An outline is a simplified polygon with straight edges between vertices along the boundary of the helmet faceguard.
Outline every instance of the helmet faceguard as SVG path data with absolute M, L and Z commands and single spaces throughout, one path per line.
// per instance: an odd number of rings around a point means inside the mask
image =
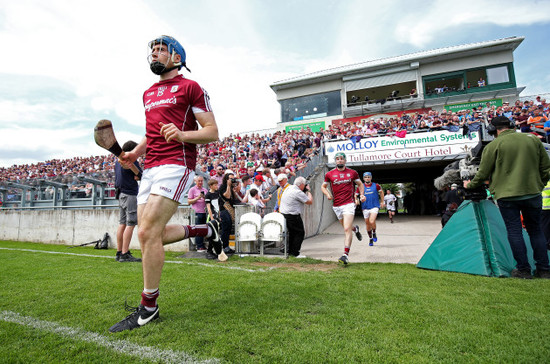
M 148 55 L 148 60 L 152 72 L 158 75 L 165 73 L 177 68 L 179 71 L 183 66 L 190 72 L 186 65 L 186 54 L 184 49 L 178 41 L 174 38 L 166 35 L 162 35 L 148 43 L 149 54 Z M 167 69 L 167 63 L 165 64 L 159 61 L 153 60 L 153 49 L 155 45 L 165 46 L 172 62 L 174 66 Z M 177 63 L 175 57 L 176 55 L 180 55 L 180 59 Z

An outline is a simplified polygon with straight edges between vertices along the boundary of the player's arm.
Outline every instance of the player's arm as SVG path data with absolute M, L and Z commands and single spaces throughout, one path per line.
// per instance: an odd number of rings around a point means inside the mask
M 177 128 L 173 123 L 165 124 L 161 122 L 159 123 L 161 127 L 160 132 L 165 138 L 167 142 L 174 141 L 182 143 L 184 142 L 196 144 L 203 144 L 218 140 L 218 129 L 213 112 L 204 112 L 195 114 L 197 121 L 201 127 L 199 130 L 182 131 Z
M 380 202 L 380 207 L 383 208 L 385 207 L 385 202 L 384 197 L 385 197 L 383 189 L 382 188 L 379 190 Z
M 145 136 L 141 141 L 132 151 L 126 152 L 122 158 L 119 158 L 119 161 L 122 166 L 127 169 L 131 168 L 131 165 L 141 156 L 146 152 L 147 139 Z
M 357 179 L 354 181 L 359 191 L 360 197 L 360 201 L 362 202 L 366 201 L 366 198 L 364 194 L 364 185 L 360 179 Z
M 333 196 L 327 188 L 329 184 L 329 183 L 325 181 L 321 186 L 321 190 L 323 194 L 327 197 L 328 200 L 332 200 Z

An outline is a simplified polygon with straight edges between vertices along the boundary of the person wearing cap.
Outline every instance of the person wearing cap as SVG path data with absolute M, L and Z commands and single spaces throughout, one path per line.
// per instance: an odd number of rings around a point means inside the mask
M 506 228 L 508 240 L 516 263 L 516 268 L 511 273 L 512 277 L 527 279 L 533 278 L 522 231 L 521 215 L 531 242 L 536 269 L 535 277 L 550 279 L 550 268 L 545 238 L 541 226 L 542 202 L 541 192 L 549 179 L 550 167 L 550 160 L 544 147 L 538 138 L 532 134 L 516 133 L 508 118 L 501 116 L 493 119 L 488 129 L 490 134 L 496 134 L 496 138 L 487 145 L 483 151 L 478 171 L 473 179 L 467 184 L 466 189 L 479 188 L 486 180 L 490 180 L 489 189 L 496 200 Z
M 336 167 L 327 173 L 321 188 L 322 192 L 329 200 L 333 201 L 333 210 L 344 229 L 345 234 L 344 245 L 344 253 L 337 261 L 345 266 L 349 264 L 349 254 L 354 232 L 358 240 L 363 240 L 358 225 L 353 226 L 356 205 L 355 204 L 355 189 L 358 188 L 361 202 L 365 202 L 364 190 L 364 186 L 356 171 L 346 167 L 346 155 L 339 151 L 335 156 Z M 331 191 L 326 188 L 330 185 Z
M 256 190 L 260 200 L 261 200 L 262 204 L 264 204 L 270 200 L 272 196 L 270 195 L 266 198 L 263 197 L 265 193 L 264 184 L 264 180 L 262 174 L 257 174 L 254 178 L 252 183 L 249 188 L 248 193 L 253 190 Z
M 288 176 L 284 173 L 279 173 L 277 176 L 277 181 L 279 185 L 278 189 L 277 190 L 277 201 L 274 210 L 275 212 L 279 212 L 279 207 L 281 203 L 281 200 L 283 192 L 289 187 L 288 180 Z
M 458 190 L 458 185 L 454 182 L 451 186 L 450 190 L 446 192 L 445 196 L 445 200 L 447 204 L 447 209 L 451 203 L 456 203 L 457 207 L 461 205 L 463 198 L 460 194 Z
M 304 205 L 311 205 L 313 202 L 313 198 L 308 186 L 305 178 L 300 176 L 295 179 L 294 184 L 283 190 L 279 210 L 285 218 L 288 234 L 288 249 L 289 255 L 299 258 L 305 257 L 300 254 L 301 246 L 305 236 L 305 230 L 303 221 L 300 215 L 303 213 Z
M 377 243 L 376 226 L 376 221 L 379 209 L 384 207 L 384 192 L 379 184 L 372 182 L 372 172 L 364 172 L 363 175 L 365 201 L 361 203 L 361 208 L 365 222 L 368 235 L 370 239 L 369 246 L 373 246 L 375 241 Z

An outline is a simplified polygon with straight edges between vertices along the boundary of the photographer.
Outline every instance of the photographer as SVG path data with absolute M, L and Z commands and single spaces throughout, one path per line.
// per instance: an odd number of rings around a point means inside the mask
M 282 194 L 279 210 L 285 218 L 288 232 L 288 242 L 289 254 L 295 257 L 300 257 L 300 249 L 305 236 L 305 231 L 303 222 L 301 216 L 305 204 L 310 205 L 313 203 L 313 198 L 308 186 L 304 177 L 297 177 L 293 185 L 288 187 Z
M 240 187 L 240 182 L 236 179 L 234 174 L 231 170 L 227 170 L 222 180 L 222 184 L 219 190 L 219 202 L 221 225 L 220 238 L 222 241 L 224 252 L 227 254 L 234 254 L 235 251 L 229 247 L 229 237 L 235 221 L 235 211 L 234 206 L 240 203 L 240 199 L 238 194 Z
M 528 279 L 532 278 L 530 265 L 527 256 L 526 248 L 522 233 L 521 214 L 530 239 L 536 266 L 535 276 L 542 278 L 550 279 L 550 269 L 545 239 L 541 227 L 542 202 L 541 191 L 549 179 L 550 161 L 546 151 L 538 138 L 531 134 L 517 133 L 513 124 L 509 119 L 502 115 L 493 119 L 488 128 L 489 134 L 496 134 L 496 138 L 485 147 L 482 153 L 479 169 L 472 181 L 466 185 L 466 189 L 474 189 L 483 184 L 485 180 L 490 180 L 489 189 L 496 199 L 507 230 L 508 239 L 514 258 L 517 263 L 516 268 L 511 273 L 512 277 Z

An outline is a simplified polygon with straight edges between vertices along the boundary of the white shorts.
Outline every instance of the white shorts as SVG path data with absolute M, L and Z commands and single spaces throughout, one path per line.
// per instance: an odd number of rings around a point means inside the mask
M 349 203 L 349 204 L 333 207 L 333 211 L 334 211 L 339 221 L 343 219 L 343 215 L 355 215 L 355 211 L 356 207 L 355 203 Z
M 186 167 L 177 165 L 162 165 L 144 170 L 139 189 L 137 200 L 138 205 L 146 203 L 150 194 L 160 195 L 180 203 L 184 203 L 187 193 L 193 182 L 194 172 Z
M 371 213 L 376 214 L 378 214 L 379 210 L 379 208 L 375 207 L 376 208 L 366 209 L 362 210 L 363 215 L 365 219 L 369 218 L 369 217 Z

